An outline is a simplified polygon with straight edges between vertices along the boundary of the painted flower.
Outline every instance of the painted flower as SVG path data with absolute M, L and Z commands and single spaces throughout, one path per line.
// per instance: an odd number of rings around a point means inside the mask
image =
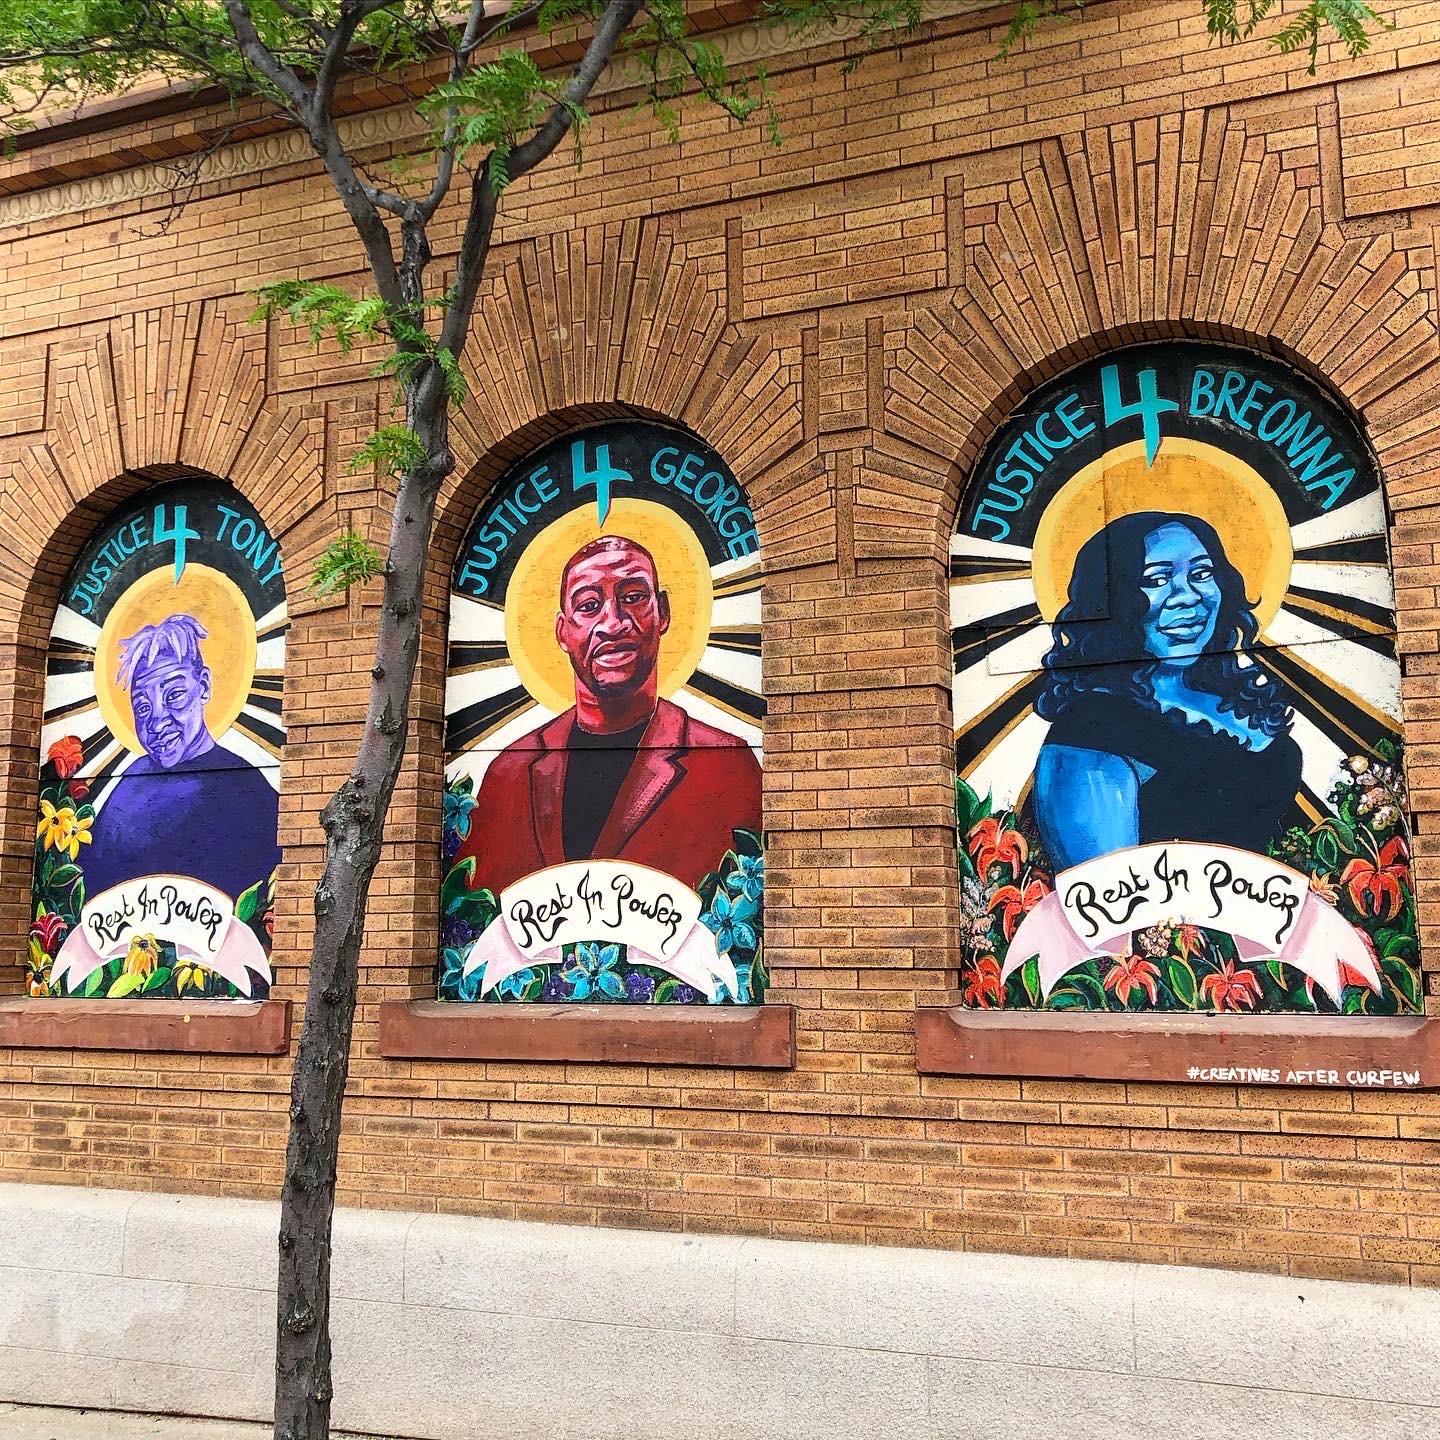
M 77 858 L 81 844 L 93 843 L 89 832 L 93 821 L 93 816 L 79 817 L 71 806 L 56 807 L 48 800 L 41 799 L 41 819 L 37 825 L 37 839 L 44 839 L 45 847 L 66 855 L 73 863 Z
M 1136 938 L 1138 948 L 1144 955 L 1154 959 L 1162 958 L 1169 953 L 1173 932 L 1171 925 L 1162 923 L 1142 930 Z
M 681 983 L 676 985 L 672 993 L 672 999 L 674 1003 L 683 1004 L 694 1004 L 705 999 L 701 992 L 687 984 Z
M 33 935 L 29 943 L 26 965 L 26 994 L 32 998 L 44 998 L 50 994 L 48 981 L 50 966 L 50 957 L 43 950 Z
M 484 967 L 480 966 L 466 975 L 462 973 L 468 953 L 458 948 L 446 946 L 442 950 L 439 979 L 436 992 L 444 999 L 471 1002 L 478 1000 L 484 977 Z
M 1114 993 L 1123 1005 L 1128 1005 L 1132 991 L 1142 991 L 1148 995 L 1152 1005 L 1157 1003 L 1156 981 L 1160 972 L 1155 962 L 1136 953 L 1125 956 L 1114 956 L 1103 982 L 1105 989 Z M 1168 951 L 1168 927 L 1155 927 L 1166 929 Z
M 1340 880 L 1357 912 L 1366 917 L 1386 921 L 1394 918 L 1404 904 L 1408 851 L 1403 838 L 1396 835 L 1380 849 L 1374 863 L 1367 858 L 1353 858 L 1341 874 Z
M 1233 961 L 1225 961 L 1217 971 L 1205 976 L 1200 985 L 1201 998 L 1210 1002 L 1220 1011 L 1252 1009 L 1262 993 L 1260 982 L 1256 975 L 1247 969 L 1237 970 Z
M 576 946 L 573 957 L 562 973 L 570 988 L 572 998 L 579 1001 L 595 998 L 600 999 L 621 1000 L 625 998 L 625 985 L 615 969 L 621 958 L 620 946 L 615 944 L 604 945 L 582 942 Z
M 458 853 L 464 838 L 456 831 L 447 827 L 443 830 L 442 839 L 442 855 L 447 862 L 452 861 Z
M 625 979 L 626 999 L 631 1002 L 647 1004 L 653 1002 L 656 986 L 656 982 L 653 977 L 637 972 L 632 972 Z
M 53 765 L 60 779 L 67 779 L 78 770 L 84 759 L 83 746 L 76 736 L 65 736 L 51 744 L 47 753 L 47 760 Z
M 470 817 L 477 801 L 473 794 L 448 790 L 443 794 L 443 822 L 447 831 L 452 831 L 462 839 L 468 836 L 470 829 Z
M 717 893 L 712 901 L 710 910 L 702 914 L 700 920 L 714 933 L 717 952 L 728 953 L 737 948 L 753 952 L 758 943 L 757 933 L 751 922 L 757 913 L 758 907 L 755 901 L 741 897 L 733 898 L 724 893 Z
M 149 977 L 154 971 L 159 961 L 159 947 L 153 935 L 132 935 L 122 969 L 124 973 Z
M 90 792 L 88 782 L 79 778 L 73 778 L 68 781 L 67 790 L 72 802 L 78 805 L 88 799 Z
M 560 1003 L 570 998 L 570 992 L 568 984 L 563 974 L 558 971 L 552 971 L 547 977 L 543 985 L 541 997 L 545 1003 Z
M 495 988 L 496 993 L 517 1000 L 523 1000 L 525 990 L 535 977 L 534 969 L 524 969 L 511 974 L 499 982 Z
M 1000 962 L 993 956 L 984 956 L 962 972 L 962 998 L 965 1005 L 986 1009 L 1003 1007 L 1004 998 Z
M 1204 932 L 1201 927 L 1188 923 L 1175 926 L 1174 943 L 1180 957 L 1187 960 L 1193 956 L 1198 955 L 1205 947 L 1206 942 Z
M 183 995 L 187 987 L 199 994 L 203 992 L 209 979 L 210 972 L 192 958 L 179 959 L 172 976 L 177 996 Z
M 473 926 L 461 916 L 453 915 L 445 917 L 441 929 L 442 943 L 445 947 L 462 950 L 475 939 L 477 932 Z
M 1317 872 L 1309 875 L 1309 889 L 1312 894 L 1333 905 L 1337 898 L 1337 889 L 1334 877 L 1325 872 Z
M 273 940 L 274 932 L 274 911 L 273 906 L 265 911 L 262 921 L 263 927 L 267 935 Z
M 45 954 L 53 957 L 58 951 L 59 945 L 69 928 L 68 922 L 56 912 L 45 912 L 36 916 L 30 928 L 30 935 L 38 943 Z
M 726 879 L 726 887 L 732 894 L 745 900 L 757 902 L 762 898 L 764 887 L 764 857 L 738 856 L 738 869 Z
M 1002 931 L 1007 942 L 1012 939 L 1021 919 L 1051 892 L 1043 880 L 1031 880 L 1022 892 L 1016 885 L 1005 885 L 996 891 L 990 902 L 990 911 L 1000 913 Z
M 1018 830 L 1002 829 L 999 818 L 991 816 L 981 820 L 972 828 L 967 839 L 967 849 L 979 875 L 985 878 L 993 865 L 1004 865 L 1017 882 L 1030 849 L 1023 835 Z

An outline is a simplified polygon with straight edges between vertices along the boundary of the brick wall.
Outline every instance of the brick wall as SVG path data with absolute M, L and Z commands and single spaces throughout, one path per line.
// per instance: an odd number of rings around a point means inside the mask
M 1107 3 L 1000 64 L 998 13 L 954 3 L 914 41 L 843 75 L 836 44 L 771 57 L 787 144 L 697 113 L 674 148 L 637 133 L 623 88 L 604 102 L 578 174 L 560 159 L 510 192 L 467 366 L 474 396 L 455 426 L 460 465 L 440 507 L 411 744 L 372 901 L 340 1174 L 344 1203 L 641 1226 L 1194 1262 L 1417 1282 L 1440 1279 L 1440 1099 L 1424 1094 L 918 1078 L 912 1052 L 915 1007 L 953 1000 L 956 919 L 945 548 L 969 467 L 1013 402 L 1036 380 L 1115 342 L 1187 333 L 1267 347 L 1328 380 L 1361 417 L 1382 464 L 1391 507 L 1423 942 L 1440 946 L 1440 525 L 1434 161 L 1440 3 L 1399 0 L 1395 28 L 1359 63 L 1324 56 L 1317 77 L 1259 43 L 1208 49 L 1197 2 Z M 771 998 L 798 1007 L 800 1054 L 793 1072 L 384 1060 L 376 1052 L 378 1003 L 428 993 L 436 923 L 445 605 L 450 567 L 467 519 L 507 461 L 563 425 L 637 411 L 687 423 L 725 456 L 755 498 L 769 572 L 765 593 Z M 27 924 L 44 647 L 61 577 L 100 514 L 150 475 L 196 470 L 232 478 L 282 538 L 291 591 L 275 994 L 302 998 L 321 803 L 343 772 L 358 726 L 376 612 L 367 592 L 320 603 L 304 594 L 310 561 L 342 526 L 384 536 L 385 488 L 345 462 L 389 405 L 364 356 L 315 355 L 288 327 L 247 325 L 251 287 L 291 273 L 359 280 L 348 223 L 297 147 L 257 119 L 176 214 L 156 166 L 223 118 L 193 110 L 111 122 L 0 161 L 0 930 L 13 955 Z M 288 1089 L 287 1060 L 20 1050 L 0 1052 L 0 1176 L 129 1187 L 273 1195 L 281 1175 Z M 377 108 L 356 118 L 377 161 L 404 138 L 403 116 Z M 442 265 L 460 220 L 438 226 Z M 742 27 L 726 43 L 753 54 L 755 35 Z

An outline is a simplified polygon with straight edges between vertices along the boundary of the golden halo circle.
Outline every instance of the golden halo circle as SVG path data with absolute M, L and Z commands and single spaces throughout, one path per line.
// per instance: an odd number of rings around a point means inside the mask
M 657 667 L 659 695 L 667 698 L 690 680 L 710 639 L 713 587 L 709 560 L 691 527 L 669 507 L 649 501 L 621 497 L 612 501 L 604 528 L 599 525 L 594 503 L 572 510 L 541 530 L 517 561 L 505 594 L 505 634 L 510 657 L 526 690 L 541 705 L 558 714 L 575 704 L 574 678 L 568 657 L 554 639 L 561 577 L 568 560 L 584 545 L 603 536 L 628 538 L 643 546 L 654 559 L 660 588 L 670 597 L 671 626 L 661 640 Z
M 1033 544 L 1032 575 L 1037 602 L 1044 620 L 1052 623 L 1068 600 L 1075 561 L 1082 546 L 1110 520 L 1130 513 L 1152 511 L 1192 515 L 1209 523 L 1221 539 L 1227 558 L 1245 579 L 1247 596 L 1257 600 L 1255 613 L 1262 632 L 1278 613 L 1288 586 L 1293 555 L 1289 520 L 1275 491 L 1255 469 L 1236 456 L 1205 443 L 1177 437 L 1165 437 L 1152 465 L 1146 466 L 1143 440 L 1116 447 L 1080 470 L 1057 491 L 1040 519 Z
M 148 624 L 155 624 L 178 613 L 193 616 L 208 634 L 199 647 L 211 674 L 211 697 L 205 707 L 205 722 L 210 734 L 217 739 L 229 729 L 240 713 L 251 688 L 256 663 L 257 638 L 254 614 L 242 591 L 230 577 L 208 566 L 187 563 L 177 584 L 169 567 L 151 571 L 136 581 L 118 598 L 105 620 L 96 649 L 94 674 L 98 707 L 112 735 L 131 752 L 143 753 L 134 726 L 129 696 L 119 685 L 120 644 Z

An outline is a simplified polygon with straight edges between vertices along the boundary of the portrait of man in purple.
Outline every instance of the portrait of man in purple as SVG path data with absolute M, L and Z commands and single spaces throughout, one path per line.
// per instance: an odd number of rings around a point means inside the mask
M 281 859 L 276 841 L 279 796 L 253 764 L 216 741 L 206 724 L 205 707 L 212 694 L 211 674 L 200 647 L 208 632 L 193 615 L 174 614 L 121 640 L 117 682 L 128 694 L 135 732 L 142 750 L 104 794 L 84 865 L 87 889 L 92 895 L 120 882 L 151 874 L 183 875 L 206 883 L 233 897 L 270 874 Z

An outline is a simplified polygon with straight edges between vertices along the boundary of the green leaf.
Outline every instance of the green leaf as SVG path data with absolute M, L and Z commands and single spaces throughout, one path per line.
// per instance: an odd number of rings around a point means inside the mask
M 162 988 L 169 980 L 172 973 L 170 968 L 160 966 L 144 981 L 143 993 L 148 993 Z
M 138 989 L 142 988 L 145 982 L 145 977 L 137 973 L 122 973 L 111 985 L 106 993 L 106 998 L 119 998 L 130 994 Z
M 236 918 L 243 922 L 249 922 L 256 911 L 259 899 L 260 881 L 243 891 L 235 903 L 235 912 Z
M 1198 982 L 1193 970 L 1186 961 L 1177 956 L 1171 956 L 1167 962 L 1167 974 L 1171 990 L 1182 1005 L 1190 1009 L 1197 1008 L 1198 990 Z
M 1409 1009 L 1418 1013 L 1423 1009 L 1423 1003 L 1420 975 L 1414 967 L 1397 958 L 1387 956 L 1382 958 L 1381 969 Z
M 89 976 L 82 990 L 82 995 L 88 998 L 97 995 L 106 983 L 105 967 L 100 967 Z
M 332 542 L 318 558 L 309 589 L 312 595 L 319 598 L 348 590 L 352 585 L 366 583 L 384 572 L 385 562 L 379 551 L 357 532 L 350 530 Z
M 426 463 L 427 457 L 424 447 L 418 436 L 407 425 L 398 424 L 381 428 L 368 437 L 348 463 L 346 469 L 353 473 L 371 464 L 385 474 L 398 475 L 417 470 Z M 361 538 L 353 532 L 347 532 L 347 537 Z M 379 567 L 373 572 L 379 574 Z
M 1029 1003 L 1033 1006 L 1040 1003 L 1040 983 L 1038 971 L 1038 954 L 1025 961 L 1021 968 L 1020 977 Z

